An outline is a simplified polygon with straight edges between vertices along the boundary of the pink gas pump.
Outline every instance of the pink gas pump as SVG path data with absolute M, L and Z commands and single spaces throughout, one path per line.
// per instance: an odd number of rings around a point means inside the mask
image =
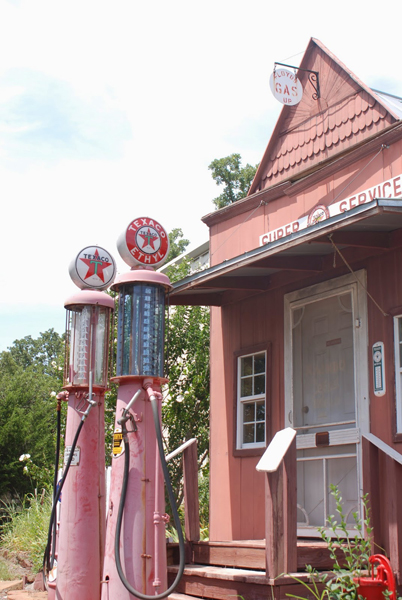
M 56 507 L 61 494 L 59 530 L 56 561 L 50 560 L 50 543 L 44 558 L 45 570 L 49 571 L 48 598 L 60 600 L 99 600 L 105 537 L 105 467 L 104 396 L 108 383 L 108 365 L 111 318 L 115 301 L 103 291 L 113 282 L 116 271 L 114 259 L 107 251 L 98 246 L 84 248 L 70 265 L 70 276 L 81 290 L 64 302 L 67 310 L 67 330 L 66 335 L 69 351 L 66 361 L 64 396 L 68 400 L 67 423 L 65 438 L 64 471 L 54 503 L 51 519 L 56 519 Z M 53 548 L 57 544 L 53 538 Z
M 165 523 L 164 478 L 170 500 L 174 505 L 174 499 L 164 459 L 160 421 L 162 396 L 161 385 L 166 382 L 164 375 L 164 317 L 166 292 L 171 288 L 168 277 L 153 270 L 165 260 L 169 249 L 169 242 L 166 230 L 155 220 L 144 216 L 131 222 L 118 240 L 118 249 L 124 261 L 132 267 L 131 271 L 118 277 L 113 287 L 119 294 L 119 305 L 116 374 L 115 380 L 119 383 L 114 434 L 110 499 L 107 509 L 106 543 L 101 596 L 102 600 L 130 600 L 134 596 L 141 599 L 156 599 L 166 597 L 178 583 L 184 568 L 184 552 L 182 552 L 179 572 L 174 584 L 167 590 Z M 177 512 L 173 511 L 177 530 L 184 549 L 183 537 Z

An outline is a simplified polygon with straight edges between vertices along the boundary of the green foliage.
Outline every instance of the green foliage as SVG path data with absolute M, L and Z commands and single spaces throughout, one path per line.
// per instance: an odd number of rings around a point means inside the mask
M 371 553 L 373 534 L 373 529 L 371 525 L 367 493 L 363 498 L 364 517 L 360 518 L 358 513 L 353 513 L 355 535 L 351 537 L 347 524 L 340 492 L 337 486 L 330 485 L 331 493 L 335 497 L 337 518 L 333 514 L 327 518 L 327 527 L 320 527 L 319 531 L 322 538 L 327 544 L 333 564 L 333 575 L 321 575 L 309 565 L 305 569 L 309 573 L 311 583 L 307 583 L 294 576 L 294 580 L 302 584 L 311 595 L 317 600 L 358 600 L 357 585 L 353 579 L 360 577 L 363 571 L 369 569 L 369 558 Z M 305 597 L 291 594 L 286 594 L 290 597 L 305 600 Z M 341 550 L 342 557 L 338 558 Z
M 163 414 L 163 422 L 167 432 L 166 439 L 169 453 L 185 441 L 194 437 L 198 439 L 198 462 L 199 468 L 207 468 L 207 461 L 209 449 L 209 309 L 198 306 L 178 306 L 171 309 L 168 325 L 167 346 L 167 362 L 169 383 L 166 398 L 162 408 Z M 179 504 L 182 498 L 182 487 L 181 478 L 182 474 L 181 457 L 176 457 L 169 462 L 173 487 L 176 491 Z
M 166 372 L 169 380 L 162 409 L 165 439 L 168 453 L 174 450 L 187 440 L 196 437 L 198 442 L 198 466 L 204 475 L 208 476 L 209 431 L 209 308 L 198 306 L 174 306 L 169 309 L 166 327 Z M 178 456 L 169 461 L 169 469 L 178 504 L 182 503 L 183 495 L 182 468 L 182 457 Z M 183 260 L 180 264 L 170 267 L 167 273 L 172 282 L 186 277 L 190 270 L 189 261 Z M 201 511 L 206 515 L 208 510 L 208 496 L 206 492 L 202 497 Z
M 25 496 L 22 502 L 11 501 L 7 503 L 3 502 L 1 506 L 1 511 L 2 523 L 0 527 L 0 546 L 7 549 L 7 551 L 13 553 L 26 552 L 33 565 L 34 570 L 38 572 L 42 569 L 43 556 L 47 541 L 47 535 L 52 505 L 52 497 L 50 493 L 43 493 L 39 495 L 29 495 Z
M 183 233 L 181 228 L 175 228 L 170 232 L 168 234 L 170 247 L 169 248 L 169 252 L 167 257 L 166 262 L 167 263 L 184 253 L 190 243 L 188 239 L 182 238 Z
M 0 581 L 7 581 L 12 580 L 17 578 L 10 570 L 6 563 L 0 558 Z
M 235 202 L 246 196 L 255 175 L 258 165 L 254 167 L 248 163 L 242 168 L 240 154 L 235 153 L 220 159 L 216 159 L 212 161 L 208 168 L 212 171 L 212 177 L 218 186 L 224 185 L 224 191 L 217 197 L 213 201 L 217 209 L 219 209 Z
M 41 334 L 37 340 L 33 340 L 30 336 L 16 341 L 10 349 L 0 354 L 0 462 L 2 466 L 2 476 L 0 480 L 0 497 L 18 495 L 23 496 L 49 481 L 52 477 L 47 477 L 46 472 L 53 465 L 55 453 L 56 403 L 54 396 L 62 388 L 64 345 L 63 339 L 52 330 Z M 27 478 L 23 468 L 28 466 L 18 459 L 22 454 L 29 454 L 35 468 Z

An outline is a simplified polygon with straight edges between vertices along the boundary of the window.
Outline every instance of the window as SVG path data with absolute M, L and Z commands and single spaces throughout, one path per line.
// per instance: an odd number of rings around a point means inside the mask
M 395 363 L 396 391 L 396 429 L 397 433 L 402 433 L 402 316 L 396 316 L 394 319 L 394 339 L 395 349 L 394 353 Z
M 266 435 L 266 381 L 267 351 L 240 356 L 237 359 L 237 449 L 241 449 L 265 447 Z

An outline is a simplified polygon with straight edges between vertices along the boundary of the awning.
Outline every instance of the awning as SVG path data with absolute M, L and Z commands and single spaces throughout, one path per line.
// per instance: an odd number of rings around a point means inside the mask
M 389 251 L 398 246 L 402 246 L 402 231 L 399 235 L 397 230 L 402 230 L 402 200 L 392 199 L 377 199 L 325 220 L 275 241 L 225 261 L 206 270 L 194 274 L 174 284 L 170 297 L 170 304 L 220 306 L 261 292 L 279 287 L 296 280 L 305 279 L 312 275 L 323 273 L 333 276 L 334 268 L 344 266 L 337 249 L 350 265 L 368 257 Z

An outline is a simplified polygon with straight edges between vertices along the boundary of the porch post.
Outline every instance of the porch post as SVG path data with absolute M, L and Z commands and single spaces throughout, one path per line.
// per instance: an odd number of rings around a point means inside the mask
M 296 438 L 294 437 L 281 463 L 275 471 L 266 473 L 266 500 L 265 504 L 266 508 L 265 528 L 266 532 L 266 573 L 268 577 L 273 579 L 284 573 L 297 572 L 297 491 L 296 468 Z
M 200 537 L 199 508 L 198 475 L 197 450 L 197 441 L 186 448 L 183 453 L 184 488 L 185 518 L 185 532 L 186 540 L 194 542 L 199 541 Z

